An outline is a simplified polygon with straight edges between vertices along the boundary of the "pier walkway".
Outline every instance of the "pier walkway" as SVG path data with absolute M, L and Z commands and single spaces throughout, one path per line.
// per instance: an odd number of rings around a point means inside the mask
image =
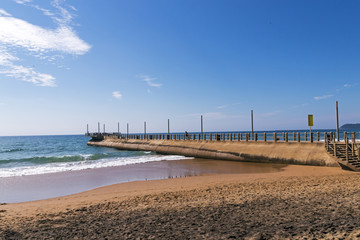
M 257 132 L 253 133 L 249 132 L 236 133 L 232 132 L 212 133 L 191 133 L 187 134 L 183 133 L 161 134 L 136 134 L 102 133 L 86 133 L 85 135 L 92 138 L 89 142 L 89 145 L 113 147 L 121 149 L 136 150 L 154 151 L 165 154 L 181 154 L 185 156 L 256 162 L 265 162 L 316 165 L 329 166 L 339 165 L 343 168 L 355 171 L 360 171 L 360 134 L 355 132 L 349 133 L 345 132 L 341 141 L 336 141 L 335 132 L 317 132 L 313 133 L 305 132 L 265 132 L 261 133 Z

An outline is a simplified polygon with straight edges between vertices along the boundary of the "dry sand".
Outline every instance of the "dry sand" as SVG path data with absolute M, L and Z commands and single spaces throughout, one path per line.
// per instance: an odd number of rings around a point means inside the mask
M 360 238 L 360 173 L 344 171 L 338 168 L 299 166 L 286 166 L 282 172 L 261 174 L 224 174 L 172 179 L 118 184 L 64 197 L 40 201 L 0 205 L 0 239 L 140 239 L 307 239 L 353 239 Z

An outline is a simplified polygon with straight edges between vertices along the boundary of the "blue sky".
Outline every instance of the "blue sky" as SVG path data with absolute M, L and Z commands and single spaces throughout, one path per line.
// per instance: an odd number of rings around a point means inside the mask
M 97 131 L 97 122 L 106 123 L 106 131 L 117 131 L 117 123 L 120 122 L 120 130 L 124 133 L 129 122 L 131 132 L 143 132 L 143 121 L 147 121 L 147 132 L 167 132 L 167 118 L 171 121 L 171 131 L 200 131 L 200 115 L 204 115 L 204 131 L 250 130 L 250 110 L 254 110 L 254 130 L 307 129 L 307 114 L 314 114 L 314 128 L 335 128 L 335 101 L 339 101 L 340 113 L 340 124 L 360 122 L 360 87 L 359 83 L 360 75 L 360 1 L 275 1 L 147 0 L 1 0 L 0 7 L 0 135 L 67 134 L 84 133 L 88 122 L 91 131 Z

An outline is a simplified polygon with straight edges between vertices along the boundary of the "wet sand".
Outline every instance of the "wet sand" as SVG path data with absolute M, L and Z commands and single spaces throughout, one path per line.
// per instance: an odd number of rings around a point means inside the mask
M 81 192 L 104 186 L 120 183 L 135 181 L 142 181 L 183 177 L 197 176 L 207 174 L 251 173 L 263 173 L 280 171 L 287 165 L 277 164 L 270 164 L 248 163 L 203 159 L 196 159 L 190 159 L 142 163 L 123 166 L 67 172 L 27 176 L 0 178 L 0 203 L 13 203 L 38 200 L 64 196 Z
M 215 174 L 182 178 L 124 183 L 108 186 L 69 196 L 40 201 L 0 205 L 0 239 L 21 239 L 25 238 L 44 239 L 164 239 L 353 239 L 360 238 L 360 174 L 335 168 L 302 166 L 287 166 L 281 172 L 238 174 Z

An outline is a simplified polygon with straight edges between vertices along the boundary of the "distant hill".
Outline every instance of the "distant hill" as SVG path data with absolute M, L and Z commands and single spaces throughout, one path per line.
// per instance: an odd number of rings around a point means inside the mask
M 345 130 L 360 130 L 360 123 L 356 123 L 358 124 L 345 124 L 340 127 L 340 129 Z

